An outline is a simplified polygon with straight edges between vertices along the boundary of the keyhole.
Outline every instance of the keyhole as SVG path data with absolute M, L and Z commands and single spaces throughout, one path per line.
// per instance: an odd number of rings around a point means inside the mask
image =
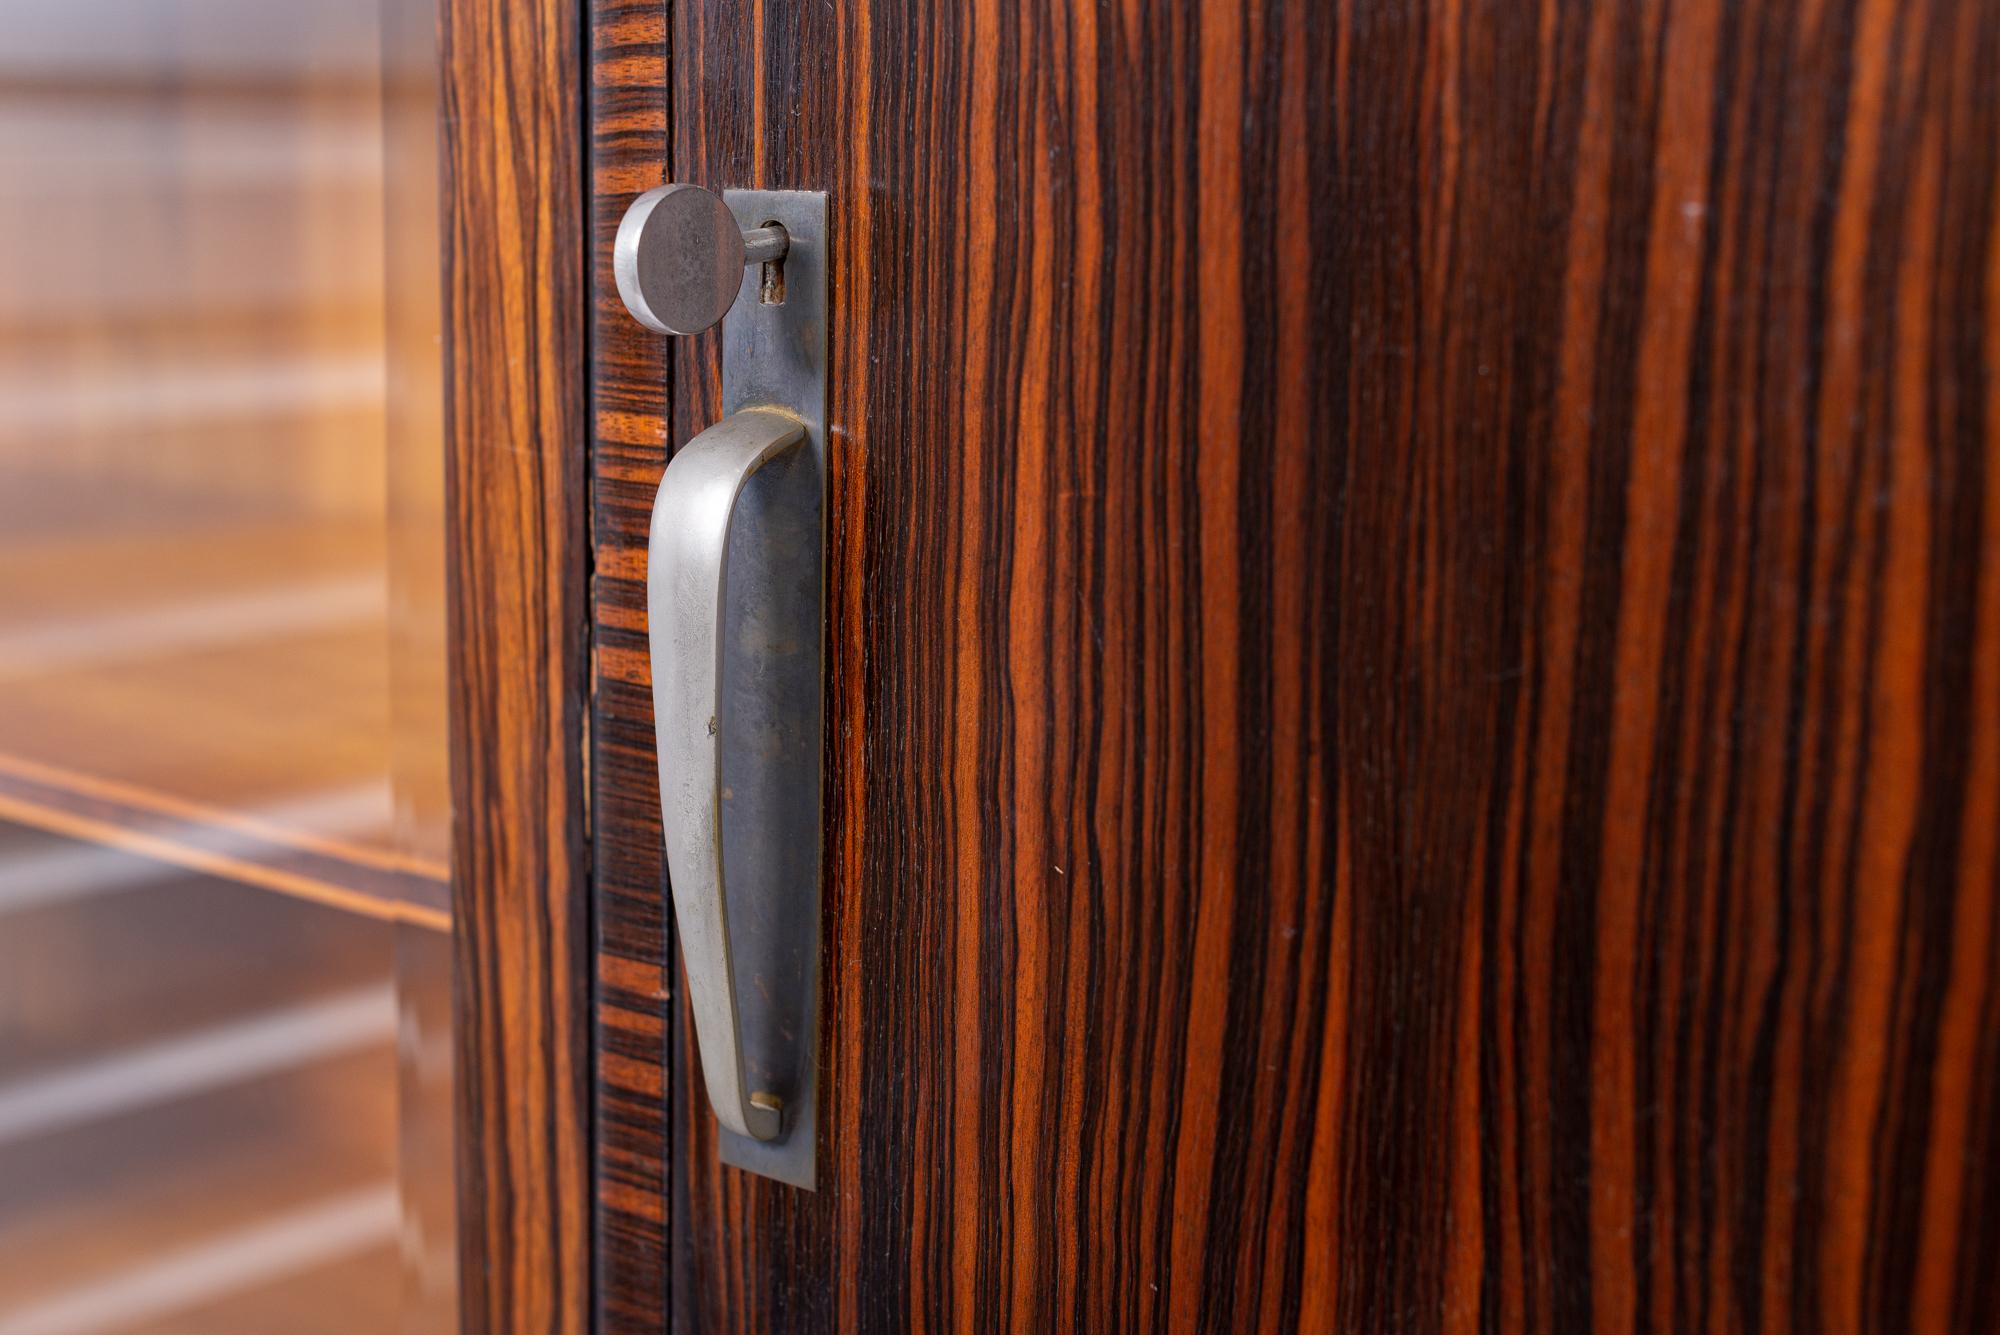
M 759 289 L 759 303 L 766 306 L 781 305 L 785 300 L 784 261 L 782 256 L 776 259 L 764 261 L 761 266 Z M 767 220 L 762 227 L 783 229 L 776 220 Z

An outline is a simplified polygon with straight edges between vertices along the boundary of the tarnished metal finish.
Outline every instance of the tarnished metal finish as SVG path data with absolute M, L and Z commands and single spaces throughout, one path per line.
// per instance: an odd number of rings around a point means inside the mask
M 745 238 L 725 203 L 710 191 L 687 184 L 670 184 L 645 192 L 627 209 L 614 242 L 614 276 L 620 296 L 633 316 L 652 330 L 673 334 L 695 334 L 712 326 L 727 313 L 739 290 L 746 261 Z
M 788 502 L 774 494 L 756 525 L 773 536 L 770 560 L 800 580 L 810 580 L 811 630 L 801 632 L 800 647 L 810 649 L 812 676 L 789 685 L 740 677 L 735 683 L 769 701 L 810 744 L 771 764 L 772 783 L 787 784 L 785 804 L 766 803 L 755 820 L 734 827 L 747 847 L 728 846 L 732 856 L 787 859 L 783 892 L 765 901 L 770 937 L 736 947 L 738 966 L 755 957 L 777 985 L 750 1003 L 751 1071 L 764 1061 L 798 1071 L 797 1084 L 776 1087 L 785 1100 L 785 1134 L 769 1143 L 722 1127 L 718 1139 L 722 1161 L 810 1190 L 816 1182 L 821 814 L 823 503 L 825 472 L 827 235 L 825 194 L 816 192 L 730 190 L 724 196 L 744 233 L 775 223 L 788 239 L 781 265 L 752 265 L 742 274 L 739 295 L 723 325 L 723 407 L 727 414 L 771 406 L 797 418 L 805 428 L 804 447 L 794 455 L 812 479 L 810 515 L 801 501 L 783 522 L 773 512 Z M 781 269 L 783 301 L 774 305 L 760 301 L 761 269 Z M 786 1036 L 781 1050 L 761 1057 L 755 1045 L 763 1034 Z M 771 1009 L 761 1022 L 755 1007 L 768 1002 Z
M 758 264 L 782 260 L 788 252 L 789 237 L 782 226 L 764 226 L 744 230 L 741 235 L 745 246 L 745 264 Z
M 723 330 L 723 405 L 725 413 L 753 405 L 782 406 L 807 422 L 810 446 L 823 475 L 826 449 L 825 406 L 827 256 L 826 195 L 818 191 L 727 190 L 723 197 L 747 236 L 755 228 L 771 226 L 786 236 L 779 301 L 764 301 L 762 264 L 739 275 L 739 291 Z
M 661 484 L 651 522 L 648 595 L 661 794 L 668 866 L 690 1003 L 711 1103 L 725 1129 L 760 1142 L 783 1134 L 783 1106 L 797 1097 L 801 1082 L 800 1055 L 782 1040 L 798 1024 L 796 992 L 806 946 L 791 921 L 803 886 L 817 890 L 820 483 L 798 418 L 773 409 L 750 409 L 732 415 L 677 451 Z
M 628 207 L 614 242 L 614 278 L 623 303 L 638 321 L 657 332 L 690 336 L 712 326 L 726 315 L 741 292 L 746 264 L 762 269 L 783 262 L 789 250 L 789 233 L 780 225 L 740 226 L 725 200 L 702 188 L 685 184 L 668 184 L 643 193 Z
M 724 1161 L 804 1188 L 815 1184 L 821 803 L 825 420 L 825 205 L 819 193 L 745 191 L 728 193 L 734 234 L 784 242 L 772 259 L 738 272 L 738 293 L 724 325 L 723 395 L 727 417 L 677 451 L 662 481 L 652 518 L 648 581 L 655 710 L 668 867 L 695 1031 Z M 782 283 L 759 271 L 782 265 Z

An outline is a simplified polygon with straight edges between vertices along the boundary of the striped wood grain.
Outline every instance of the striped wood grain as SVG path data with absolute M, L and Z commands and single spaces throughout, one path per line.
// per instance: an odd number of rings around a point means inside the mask
M 588 667 L 585 325 L 580 9 L 562 0 L 445 0 L 440 8 L 449 639 L 460 1321 L 466 1331 L 581 1332 L 591 1325 L 591 1118 L 589 885 L 584 776 Z
M 592 738 L 597 985 L 596 1008 L 597 1078 L 596 1198 L 600 1324 L 604 1330 L 659 1332 L 667 1321 L 666 1038 L 670 991 L 678 982 L 667 961 L 660 815 L 646 643 L 645 546 L 654 492 L 667 456 L 666 386 L 668 346 L 625 313 L 611 274 L 611 245 L 620 219 L 634 196 L 667 180 L 667 21 L 658 0 L 591 0 L 590 23 L 592 459 L 595 673 Z
M 719 1169 L 686 1031 L 672 1030 L 672 1317 L 681 1329 L 1991 1329 L 2000 1324 L 2000 468 L 1993 417 L 2000 408 L 2000 9 L 1923 0 L 1484 4 L 674 1 L 669 46 L 674 180 L 828 190 L 835 226 L 823 1185 L 808 1196 Z M 600 584 L 600 736 L 624 767 L 598 791 L 637 801 L 651 777 L 631 590 Z M 660 375 L 615 361 L 620 507 L 650 490 Z M 671 438 L 683 441 L 717 412 L 716 344 L 704 338 L 676 353 Z M 642 531 L 600 487 L 600 568 L 632 579 Z M 654 1006 L 650 921 L 615 956 L 637 1016 Z M 639 918 L 658 868 L 645 852 L 599 886 Z

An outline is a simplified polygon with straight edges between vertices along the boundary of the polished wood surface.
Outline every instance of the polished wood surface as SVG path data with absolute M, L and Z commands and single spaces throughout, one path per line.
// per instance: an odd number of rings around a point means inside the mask
M 2000 1317 L 2000 450 L 1999 14 L 1925 0 L 1520 6 L 761 3 L 689 0 L 671 6 L 673 180 L 828 190 L 834 227 L 829 752 L 821 1190 L 806 1195 L 720 1167 L 686 1028 L 669 1029 L 671 1314 L 681 1329 L 1992 1329 Z M 599 714 L 599 806 L 644 795 L 650 742 L 632 593 L 644 556 L 633 514 L 658 467 L 652 368 L 625 353 L 599 364 Z M 644 1021 L 660 996 L 643 902 L 658 891 L 639 826 L 598 884 L 624 924 L 600 958 L 621 1072 L 600 1105 L 629 1110 L 633 1158 L 599 1180 L 625 1220 L 656 1218 L 639 1099 L 659 1078 Z M 678 345 L 670 436 L 683 441 L 717 414 L 717 342 Z M 611 1328 L 639 1330 L 656 1292 L 607 1295 Z M 642 87 L 642 62 L 599 64 L 598 80 Z M 638 179 L 598 177 L 599 219 Z M 597 150 L 641 173 L 600 119 Z
M 584 760 L 588 651 L 583 182 L 581 11 L 561 1 L 444 0 L 440 36 L 442 55 L 449 643 L 450 647 L 461 1319 L 465 1330 L 582 1331 L 591 1322 L 589 922 Z
M 668 88 L 667 20 L 664 6 L 650 0 L 593 0 L 590 10 L 591 74 L 588 111 L 591 139 L 591 495 L 595 568 L 593 584 L 592 831 L 596 941 L 596 1268 L 602 1329 L 658 1332 L 667 1321 L 667 1119 L 665 1067 L 668 1000 L 680 981 L 666 966 L 662 838 L 648 666 L 645 571 L 647 535 L 654 493 L 667 457 L 666 385 L 670 341 L 643 328 L 623 309 L 612 274 L 612 242 L 625 209 L 637 195 L 666 181 Z

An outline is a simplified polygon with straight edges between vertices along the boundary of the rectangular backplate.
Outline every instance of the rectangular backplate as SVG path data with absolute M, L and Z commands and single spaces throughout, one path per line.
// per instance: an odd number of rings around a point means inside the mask
M 744 230 L 778 223 L 790 239 L 781 274 L 767 274 L 765 264 L 747 265 L 738 299 L 723 321 L 723 407 L 725 416 L 747 407 L 774 407 L 800 417 L 806 428 L 823 498 L 826 473 L 826 202 L 822 192 L 727 190 L 723 198 Z M 768 922 L 788 937 L 777 954 L 796 962 L 802 977 L 769 981 L 790 995 L 805 997 L 804 1076 L 796 1103 L 787 1109 L 785 1135 L 773 1142 L 761 1142 L 718 1127 L 720 1159 L 725 1163 L 808 1190 L 816 1186 L 818 1067 L 820 856 L 816 846 L 811 857 L 812 876 L 789 907 L 795 911 Z M 746 1029 L 756 1029 L 747 1012 L 756 1005 L 755 988 L 738 994 L 746 1013 Z M 823 559 L 814 564 L 814 577 L 820 579 L 822 663 L 824 651 Z M 820 699 L 812 700 L 811 735 L 818 738 Z M 813 809 L 819 810 L 816 788 Z
M 823 192 L 726 190 L 723 199 L 746 230 L 776 222 L 786 229 L 790 247 L 781 267 L 782 300 L 772 304 L 764 301 L 764 264 L 747 265 L 738 299 L 723 322 L 723 416 L 745 407 L 773 406 L 795 414 L 803 419 L 823 481 L 826 461 L 825 402 L 827 265 L 825 196 Z

